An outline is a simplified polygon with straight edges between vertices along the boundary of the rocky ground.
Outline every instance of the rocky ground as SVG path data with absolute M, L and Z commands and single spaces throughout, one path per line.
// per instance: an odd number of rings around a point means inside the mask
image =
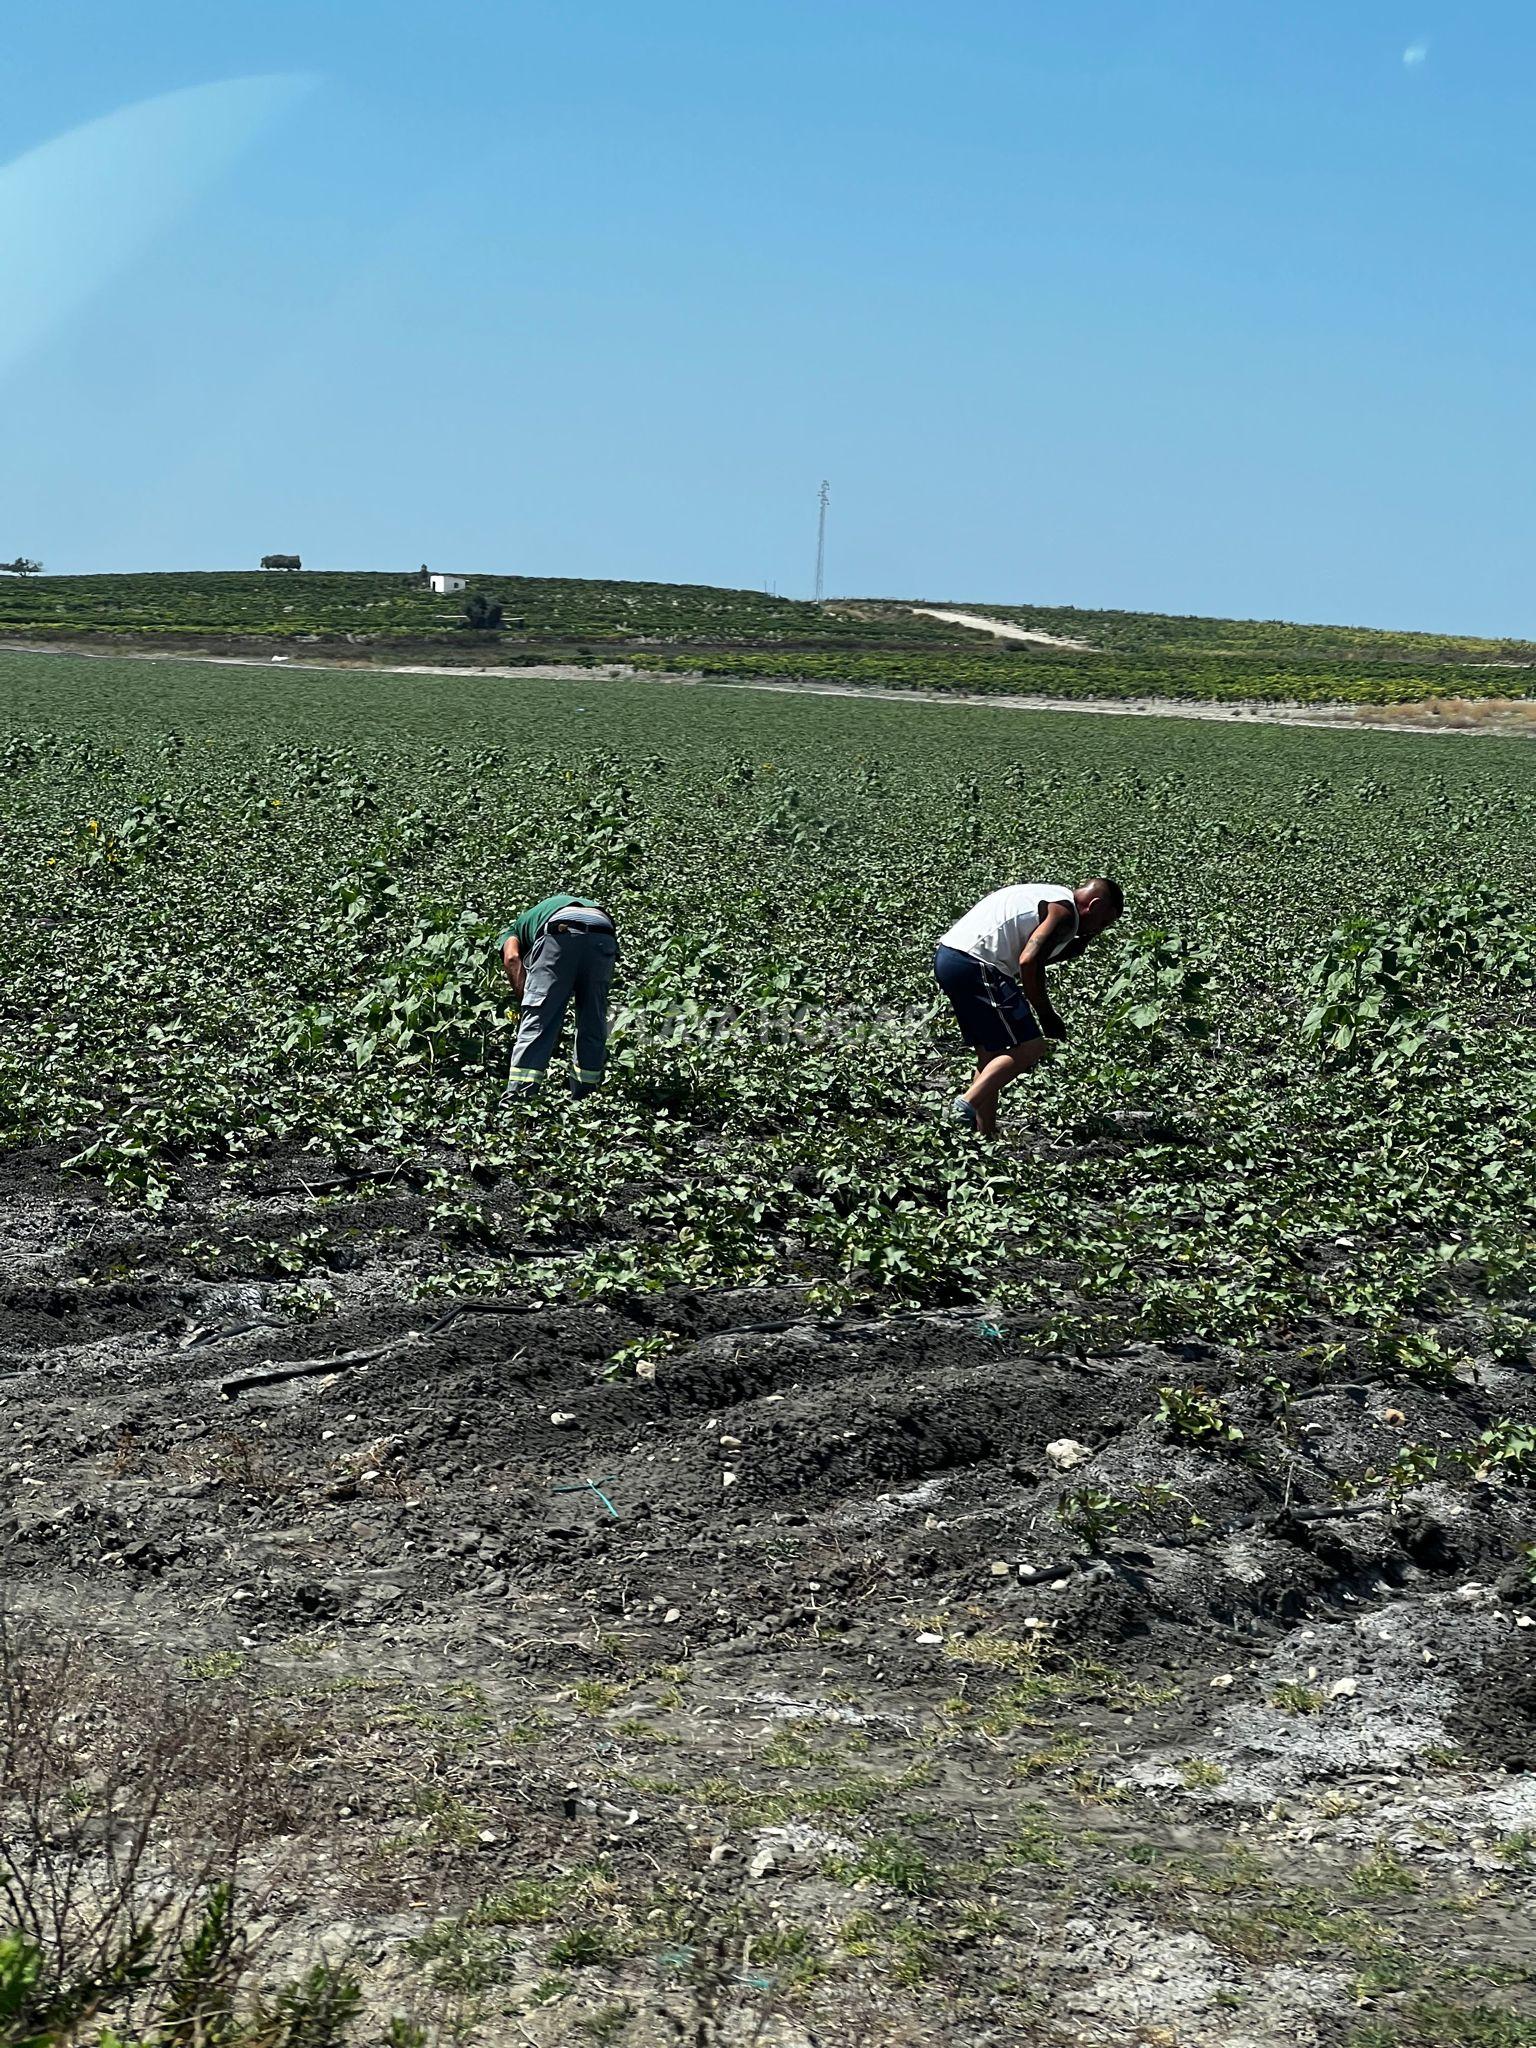
M 1507 1355 L 1431 1382 L 1363 1364 L 1321 1328 L 1295 1353 L 1255 1363 L 1210 1345 L 1140 1343 L 1081 1358 L 1055 1347 L 1048 1272 L 1038 1316 L 957 1311 L 821 1321 L 792 1289 L 567 1305 L 419 1292 L 424 1194 L 391 1162 L 268 1161 L 208 1184 L 166 1220 L 125 1212 L 41 1153 L 6 1161 L 0 1186 L 0 1422 L 11 1445 L 2 1522 L 13 1687 L 71 1650 L 123 1740 L 166 1715 L 264 1730 L 242 1785 L 207 1782 L 249 1806 L 241 1853 L 272 1955 L 298 1959 L 318 1945 L 359 1971 L 371 2012 L 412 2011 L 447 2037 L 533 2042 L 1128 2043 L 1197 2048 L 1536 2042 L 1527 1921 L 1536 1832 L 1530 1492 L 1477 1446 L 1495 1417 L 1536 1415 L 1528 1363 Z M 1170 1416 L 1158 1390 L 1195 1374 L 1210 1404 Z

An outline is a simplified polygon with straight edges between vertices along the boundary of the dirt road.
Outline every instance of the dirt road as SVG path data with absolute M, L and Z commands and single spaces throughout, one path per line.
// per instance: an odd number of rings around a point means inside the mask
M 943 622 L 990 634 L 995 637 L 1047 646 L 1072 651 L 1092 653 L 1101 651 L 1091 644 L 1080 639 L 1056 635 L 1042 630 L 1024 628 L 1012 622 L 968 612 L 924 607 L 911 607 L 915 613 Z

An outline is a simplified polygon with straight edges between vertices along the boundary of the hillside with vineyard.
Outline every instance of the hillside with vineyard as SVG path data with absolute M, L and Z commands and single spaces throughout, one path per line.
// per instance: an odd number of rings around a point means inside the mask
M 842 598 L 820 605 L 752 591 L 651 583 L 470 574 L 465 594 L 439 595 L 416 573 L 303 571 L 5 577 L 0 580 L 0 641 L 39 646 L 154 649 L 361 663 L 419 662 L 467 666 L 618 665 L 643 673 L 691 673 L 719 681 L 762 681 L 964 694 L 1088 699 L 1375 705 L 1526 698 L 1536 692 L 1536 647 L 1532 643 L 1342 627 L 1192 618 L 1003 603 L 972 603 L 959 609 L 1048 637 L 1009 641 L 931 616 L 940 602 Z

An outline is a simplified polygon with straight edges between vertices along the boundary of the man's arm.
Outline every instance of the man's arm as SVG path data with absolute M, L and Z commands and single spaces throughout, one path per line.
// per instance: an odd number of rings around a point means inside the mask
M 518 940 L 515 935 L 510 935 L 504 943 L 501 956 L 502 967 L 511 985 L 516 1000 L 521 1003 L 524 995 L 525 969 Z
M 1059 1041 L 1067 1037 L 1067 1028 L 1052 1006 L 1045 981 L 1045 961 L 1067 919 L 1067 905 L 1054 901 L 1048 906 L 1020 955 L 1020 978 L 1021 984 L 1046 1036 Z

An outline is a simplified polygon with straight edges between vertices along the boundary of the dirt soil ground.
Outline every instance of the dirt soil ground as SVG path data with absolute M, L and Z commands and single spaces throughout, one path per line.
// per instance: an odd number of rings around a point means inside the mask
M 425 1202 L 399 1163 L 292 1158 L 227 1169 L 169 1222 L 121 1212 L 46 1155 L 0 1165 L 0 1412 L 11 1449 L 0 1549 L 19 1642 L 70 1635 L 113 1681 L 153 1671 L 218 1714 L 237 1696 L 286 1729 L 305 1809 L 271 1826 L 297 1871 L 273 1917 L 284 1953 L 316 1941 L 355 1960 L 377 2011 L 420 2006 L 436 2024 L 488 2041 L 1131 2042 L 1181 2048 L 1536 2039 L 1536 2033 L 1449 2030 L 1527 2022 L 1536 1709 L 1527 1498 L 1514 1486 L 1398 1482 L 1342 1502 L 1332 1480 L 1416 1443 L 1465 1448 L 1495 1414 L 1532 1416 L 1529 1372 L 1493 1364 L 1436 1391 L 1376 1370 L 1323 1368 L 1328 1332 L 1263 1383 L 1216 1347 L 1140 1345 L 1104 1359 L 1055 1353 L 1030 1317 L 999 1322 L 972 1311 L 821 1323 L 788 1291 L 662 1298 L 645 1309 L 412 1296 Z M 1195 1370 L 1228 1401 L 1243 1441 L 1179 1446 L 1153 1421 L 1159 1384 Z

